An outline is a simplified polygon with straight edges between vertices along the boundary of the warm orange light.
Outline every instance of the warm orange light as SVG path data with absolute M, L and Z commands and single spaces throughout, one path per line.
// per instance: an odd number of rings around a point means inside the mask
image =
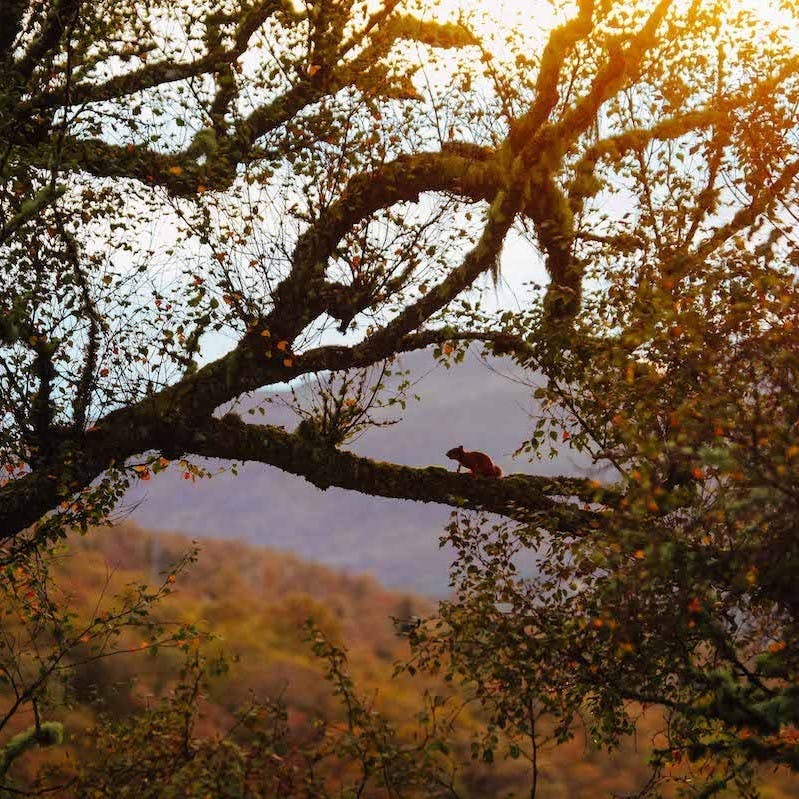
M 428 0 L 423 3 L 425 12 L 431 16 L 444 19 L 456 19 L 460 14 L 473 17 L 474 25 L 481 36 L 500 37 L 503 32 L 514 30 L 540 32 L 550 30 L 557 21 L 563 21 L 576 13 L 576 3 L 571 7 L 566 3 L 554 3 L 547 0 Z M 774 27 L 782 28 L 788 36 L 799 44 L 799 33 L 796 29 L 796 16 L 776 2 L 765 2 L 761 0 L 727 0 L 727 8 L 731 14 L 740 11 L 748 11 Z M 641 7 L 654 6 L 654 0 L 636 0 Z

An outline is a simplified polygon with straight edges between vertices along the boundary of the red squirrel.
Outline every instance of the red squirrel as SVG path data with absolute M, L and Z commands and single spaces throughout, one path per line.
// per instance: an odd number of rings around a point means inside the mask
M 472 475 L 477 475 L 487 477 L 498 478 L 502 477 L 503 473 L 501 468 L 495 464 L 487 454 L 477 451 L 465 451 L 462 444 L 446 452 L 446 456 L 455 460 L 468 469 Z

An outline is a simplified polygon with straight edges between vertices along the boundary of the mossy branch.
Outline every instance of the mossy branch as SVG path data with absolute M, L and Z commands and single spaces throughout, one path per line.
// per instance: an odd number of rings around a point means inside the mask
M 47 747 L 62 744 L 64 736 L 63 725 L 57 722 L 43 722 L 39 727 L 33 726 L 12 737 L 0 751 L 0 780 L 4 777 L 15 760 L 26 751 L 36 746 Z

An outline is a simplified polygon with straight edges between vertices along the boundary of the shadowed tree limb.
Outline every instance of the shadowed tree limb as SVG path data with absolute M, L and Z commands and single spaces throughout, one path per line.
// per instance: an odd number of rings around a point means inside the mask
M 601 524 L 602 513 L 596 510 L 585 510 L 575 504 L 553 499 L 579 495 L 588 502 L 603 498 L 602 490 L 587 480 L 526 475 L 511 475 L 502 479 L 480 478 L 434 466 L 418 468 L 373 460 L 331 447 L 299 432 L 290 433 L 274 426 L 245 424 L 237 416 L 229 415 L 220 420 L 210 420 L 186 442 L 192 452 L 207 457 L 262 462 L 303 477 L 323 491 L 331 486 L 354 490 L 362 494 L 444 504 L 467 509 L 478 509 L 529 523 L 540 521 L 542 526 L 553 527 L 564 533 L 580 532 Z M 606 499 L 615 495 L 610 491 L 603 495 Z
M 484 341 L 522 358 L 529 358 L 533 348 L 525 341 L 506 333 L 490 331 L 457 331 L 445 328 L 411 334 L 391 340 L 374 336 L 352 347 L 334 346 L 319 347 L 297 357 L 289 368 L 277 358 L 268 359 L 251 348 L 240 347 L 177 384 L 131 407 L 112 412 L 81 436 L 51 431 L 51 459 L 30 473 L 12 480 L 0 489 L 0 540 L 9 540 L 57 506 L 88 486 L 113 464 L 122 464 L 128 457 L 161 450 L 173 458 L 182 453 L 244 460 L 253 459 L 279 466 L 281 442 L 296 446 L 301 437 L 282 439 L 286 432 L 271 427 L 261 443 L 265 459 L 252 457 L 253 434 L 230 438 L 224 455 L 221 450 L 209 451 L 210 445 L 220 446 L 219 427 L 209 415 L 220 405 L 250 391 L 310 373 L 365 367 L 392 355 L 446 342 L 463 341 Z M 616 503 L 619 495 L 613 490 L 582 479 L 525 477 L 523 485 L 557 496 L 574 496 L 588 502 Z M 401 465 L 385 465 L 398 470 L 403 486 L 412 482 L 417 471 Z M 509 490 L 494 495 L 490 510 L 498 513 L 501 502 L 518 495 Z M 424 499 L 418 489 L 403 488 L 409 499 Z M 436 501 L 442 501 L 445 487 L 464 484 L 444 482 L 439 487 Z M 324 451 L 345 459 L 356 456 L 328 449 Z M 292 460 L 294 473 L 301 474 L 301 460 Z M 356 468 L 345 487 L 355 488 Z M 303 438 L 303 453 L 310 446 Z

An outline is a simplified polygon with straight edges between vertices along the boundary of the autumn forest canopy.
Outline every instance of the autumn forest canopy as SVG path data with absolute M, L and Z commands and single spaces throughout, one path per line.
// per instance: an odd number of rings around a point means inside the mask
M 527 764 L 523 796 L 548 795 L 538 768 L 541 747 L 567 745 L 579 726 L 592 746 L 613 750 L 634 730 L 644 708 L 662 714 L 639 795 L 754 796 L 760 780 L 799 772 L 799 393 L 799 128 L 799 6 L 792 0 L 775 3 L 769 18 L 744 2 L 689 0 L 531 2 L 518 26 L 486 22 L 486 8 L 408 0 L 6 0 L 0 4 L 0 618 L 0 794 L 87 796 L 129 796 L 394 797 L 483 796 L 474 768 L 509 760 Z M 123 589 L 102 614 L 61 588 L 63 558 L 114 518 L 127 487 L 167 468 L 201 484 L 209 459 L 269 464 L 318 486 L 453 508 L 441 540 L 455 548 L 449 600 L 395 621 L 404 646 L 397 667 L 431 703 L 414 721 L 381 717 L 359 691 L 340 641 L 312 623 L 306 633 L 339 704 L 336 719 L 300 725 L 276 695 L 244 700 L 224 735 L 194 727 L 210 678 L 226 679 L 200 621 L 167 619 L 174 586 L 192 582 L 193 550 Z M 349 451 L 354 438 L 386 423 L 398 437 L 415 376 L 402 367 L 402 354 L 423 350 L 446 367 L 468 350 L 513 365 L 537 408 L 516 444 L 529 473 L 494 477 L 373 460 Z M 88 664 L 139 656 L 132 639 L 185 658 L 161 684 L 163 703 L 82 720 L 102 745 L 58 759 L 76 731 L 63 722 Z M 297 425 L 225 411 L 244 394 L 287 386 Z M 606 478 L 536 475 L 538 460 L 576 453 Z M 470 708 L 470 746 L 459 745 L 457 702 Z

